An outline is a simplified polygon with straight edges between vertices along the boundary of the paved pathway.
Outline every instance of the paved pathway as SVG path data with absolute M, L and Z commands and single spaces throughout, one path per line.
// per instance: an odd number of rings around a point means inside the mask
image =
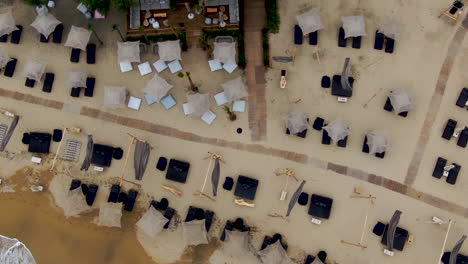
M 468 29 L 461 25 L 457 30 L 449 46 L 446 57 L 440 71 L 435 90 L 429 104 L 429 109 L 426 115 L 418 141 L 416 146 L 416 150 L 411 160 L 404 183 L 410 186 L 414 183 L 428 142 L 431 135 L 430 134 L 435 119 L 439 110 L 440 106 L 454 62 L 465 37 L 467 30 Z M 464 21 L 468 28 L 468 16 Z M 433 135 L 436 137 L 439 135 Z
M 20 103 L 29 103 L 39 105 L 56 110 L 63 111 L 117 124 L 124 126 L 141 130 L 160 135 L 176 138 L 182 140 L 222 147 L 264 155 L 281 158 L 294 162 L 307 165 L 312 167 L 331 170 L 339 174 L 344 175 L 380 186 L 384 188 L 407 196 L 421 201 L 425 203 L 436 207 L 462 216 L 468 219 L 468 208 L 456 204 L 435 196 L 417 190 L 409 186 L 384 177 L 368 173 L 359 169 L 344 166 L 330 162 L 324 161 L 304 154 L 273 148 L 266 147 L 259 144 L 250 144 L 215 138 L 211 138 L 165 126 L 156 124 L 146 121 L 133 118 L 120 116 L 102 111 L 98 109 L 72 104 L 67 104 L 57 101 L 42 98 L 35 96 L 0 88 L 0 97 L 14 100 Z
M 244 24 L 245 46 L 245 50 L 247 61 L 246 73 L 247 83 L 249 89 L 248 108 L 249 126 L 251 130 L 251 137 L 252 141 L 266 140 L 267 124 L 266 118 L 267 116 L 266 93 L 266 88 L 264 74 L 264 69 L 262 56 L 263 52 L 262 45 L 262 35 L 261 31 L 264 26 L 265 20 L 265 9 L 263 0 L 244 0 Z

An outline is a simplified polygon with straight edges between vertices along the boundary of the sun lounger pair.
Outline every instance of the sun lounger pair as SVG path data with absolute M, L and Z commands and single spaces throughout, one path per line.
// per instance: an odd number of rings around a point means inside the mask
M 131 212 L 133 209 L 136 202 L 136 199 L 139 193 L 135 190 L 131 189 L 128 192 L 128 194 L 120 190 L 120 186 L 115 184 L 111 186 L 111 191 L 108 198 L 108 202 L 115 203 L 123 203 L 124 205 L 123 209 L 126 211 Z
M 374 49 L 378 50 L 382 50 L 384 47 L 385 44 L 385 52 L 388 53 L 393 53 L 394 50 L 395 40 L 391 38 L 387 37 L 382 33 L 379 33 L 377 30 L 376 32 L 374 44 Z
M 9 77 L 13 77 L 16 68 L 17 60 L 16 58 L 12 58 L 6 65 L 4 71 L 4 76 Z
M 346 47 L 347 45 L 347 40 L 345 37 L 345 32 L 343 28 L 344 27 L 340 27 L 338 37 L 338 46 L 341 47 Z M 360 36 L 356 37 L 352 37 L 352 48 L 359 49 L 361 48 L 362 37 Z
M 362 152 L 367 153 L 369 153 L 370 152 L 369 147 L 367 143 L 367 136 L 365 136 L 363 145 L 362 150 Z M 381 152 L 383 153 L 375 153 L 375 156 L 382 159 L 385 157 L 385 152 Z
M 304 138 L 308 135 L 307 134 L 308 129 L 306 129 L 301 132 L 295 134 L 297 137 Z M 286 134 L 289 135 L 291 134 L 289 128 L 286 128 Z M 309 119 L 306 120 L 309 122 Z
M 215 213 L 212 211 L 190 206 L 189 208 L 184 222 L 189 222 L 195 220 L 205 220 L 205 223 L 206 231 L 209 232 L 214 221 Z
M 433 171 L 432 176 L 439 179 L 443 176 L 447 176 L 446 182 L 453 185 L 455 184 L 460 170 L 461 166 L 455 163 L 451 164 L 455 167 L 446 172 L 444 168 L 445 168 L 447 164 L 447 160 L 443 158 L 439 157 L 438 158 L 435 167 Z
M 458 107 L 465 108 L 467 107 L 468 97 L 468 88 L 463 88 L 461 91 L 459 96 L 456 102 L 456 104 Z
M 244 220 L 241 218 L 237 218 L 234 222 L 229 220 L 228 221 L 227 220 L 224 228 L 220 238 L 221 241 L 225 241 L 226 235 L 226 230 L 230 231 L 234 231 L 235 230 L 241 232 L 249 232 L 251 228 L 244 224 Z
M 317 253 L 317 257 L 321 262 L 325 263 L 327 257 L 327 253 L 324 251 L 319 251 L 318 255 Z M 314 262 L 315 258 L 314 256 L 309 255 L 308 254 L 304 263 L 305 264 L 312 264 Z
M 281 234 L 276 233 L 271 237 L 269 236 L 265 236 L 261 246 L 260 250 L 264 250 L 266 248 L 270 245 L 274 244 L 278 241 L 280 241 L 280 243 L 284 250 L 286 250 L 288 249 L 288 245 L 283 241 L 282 236 Z
M 294 44 L 297 45 L 302 45 L 303 43 L 303 32 L 299 25 L 295 25 L 294 28 Z M 317 45 L 318 43 L 318 31 L 314 31 L 316 32 L 309 33 L 309 45 Z
M 322 139 L 321 143 L 325 145 L 330 145 L 332 140 L 328 133 L 324 128 L 322 131 Z M 345 148 L 347 145 L 348 136 L 347 135 L 344 139 L 340 140 L 337 142 L 337 146 L 340 147 Z M 327 124 L 323 125 L 326 126 L 326 125 Z
M 44 133 L 32 132 L 34 133 L 29 133 L 29 143 L 28 152 L 35 153 L 42 153 L 46 154 L 49 153 L 50 145 L 52 137 L 52 135 L 48 133 Z
M 95 64 L 96 62 L 96 44 L 93 44 L 91 43 L 87 45 L 86 50 L 86 54 L 87 64 Z M 78 63 L 80 59 L 81 50 L 76 48 L 72 48 L 71 52 L 70 61 L 73 63 Z
M 391 101 L 389 97 L 388 96 L 385 104 L 383 108 L 385 108 L 383 109 L 389 112 L 393 112 L 394 110 L 393 105 L 392 107 Z M 408 111 L 404 112 L 402 112 L 397 115 L 404 117 L 407 117 L 408 113 Z
M 95 84 L 95 78 L 91 77 L 88 77 L 86 81 L 86 87 L 84 87 L 84 95 L 87 97 L 93 97 Z M 70 96 L 73 97 L 77 98 L 80 97 L 80 94 L 83 87 L 73 87 L 71 90 Z

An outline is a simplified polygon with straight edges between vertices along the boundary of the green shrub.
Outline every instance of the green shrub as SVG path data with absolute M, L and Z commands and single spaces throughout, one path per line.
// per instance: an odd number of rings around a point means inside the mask
M 45 5 L 46 3 L 45 1 L 41 0 L 24 0 L 25 3 L 32 6 L 38 6 Z
M 176 10 L 177 8 L 177 0 L 169 0 L 170 5 L 170 9 L 172 10 Z
M 266 15 L 266 28 L 270 30 L 271 33 L 278 33 L 280 24 L 280 19 L 277 0 L 267 0 L 265 1 Z
M 263 56 L 263 60 L 264 66 L 269 66 L 270 61 L 269 48 L 269 30 L 265 28 L 263 29 L 262 30 L 262 38 Z

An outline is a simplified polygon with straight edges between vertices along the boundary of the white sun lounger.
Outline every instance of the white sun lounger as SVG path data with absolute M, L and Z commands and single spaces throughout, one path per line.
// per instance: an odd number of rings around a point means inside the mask
M 128 103 L 128 108 L 134 109 L 135 110 L 139 110 L 141 103 L 142 99 L 132 96 L 131 95 Z
M 143 63 L 138 65 L 138 68 L 140 72 L 141 76 L 144 76 L 152 72 L 151 66 L 150 66 L 149 62 L 145 62 Z
M 232 106 L 233 112 L 245 112 L 246 105 L 246 101 L 242 100 L 238 100 L 233 102 L 233 108 Z
M 217 71 L 223 69 L 222 65 L 221 64 L 218 60 L 214 59 L 215 60 L 210 60 L 208 61 L 210 69 L 212 72 Z
M 168 68 L 168 65 L 163 61 L 159 60 L 155 62 L 154 61 L 153 65 L 157 72 L 159 73 L 163 71 Z
M 172 74 L 174 74 L 182 70 L 183 69 L 179 61 L 177 60 L 173 61 L 168 64 L 168 66 Z
M 129 62 L 121 62 L 119 63 L 121 72 L 126 73 L 124 72 L 129 72 L 133 70 L 133 67 L 131 63 Z
M 231 73 L 235 71 L 234 70 L 239 66 L 235 63 L 226 63 L 223 65 L 223 69 L 230 74 L 233 74 Z
M 168 110 L 175 106 L 177 104 L 175 100 L 172 95 L 168 95 L 165 97 L 160 101 L 162 105 L 163 105 L 166 110 Z
M 214 121 L 216 119 L 217 115 L 210 110 L 208 111 L 201 116 L 201 118 L 206 124 L 211 125 Z
M 215 95 L 214 96 L 216 102 L 218 106 L 220 106 L 228 103 L 228 101 L 227 97 L 226 97 L 224 92 L 220 92 L 222 93 L 219 93 Z

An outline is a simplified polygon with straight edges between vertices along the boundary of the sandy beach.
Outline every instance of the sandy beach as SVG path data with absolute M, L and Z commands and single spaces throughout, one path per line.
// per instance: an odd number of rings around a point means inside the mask
M 113 9 L 105 20 L 93 22 L 105 45 L 98 45 L 96 65 L 87 65 L 83 51 L 78 65 L 69 62 L 70 48 L 51 43 L 39 43 L 37 32 L 30 25 L 36 15 L 34 9 L 17 0 L 12 6 L 16 22 L 24 26 L 21 44 L 1 43 L 0 48 L 18 60 L 14 78 L 0 77 L 0 108 L 9 110 L 21 118 L 4 152 L 0 152 L 0 206 L 5 211 L 0 221 L 0 234 L 19 239 L 29 248 L 38 263 L 106 263 L 209 264 L 261 263 L 256 255 L 265 235 L 281 234 L 288 245 L 287 253 L 295 263 L 303 263 L 307 255 L 315 255 L 323 249 L 328 255 L 326 263 L 354 264 L 437 263 L 442 250 L 449 252 L 462 235 L 468 232 L 468 203 L 464 198 L 467 185 L 465 153 L 466 149 L 456 146 L 456 140 L 447 141 L 440 138 L 448 118 L 456 119 L 460 125 L 468 124 L 465 110 L 454 105 L 462 88 L 467 86 L 468 78 L 464 64 L 468 56 L 468 40 L 459 20 L 455 25 L 437 17 L 450 3 L 431 1 L 404 3 L 398 0 L 379 2 L 353 0 L 325 1 L 278 1 L 281 19 L 280 33 L 270 35 L 270 55 L 275 56 L 295 56 L 294 64 L 273 63 L 266 71 L 263 88 L 267 107 L 265 140 L 254 141 L 251 120 L 257 110 L 248 106 L 246 113 L 237 113 L 237 121 L 230 122 L 221 106 L 216 106 L 213 95 L 222 91 L 221 84 L 239 76 L 250 81 L 253 74 L 249 68 L 229 74 L 223 71 L 210 72 L 206 52 L 196 47 L 182 53 L 182 64 L 203 93 L 210 93 L 211 109 L 218 117 L 210 127 L 197 117 L 186 117 L 182 109 L 189 88 L 188 80 L 166 72 L 159 74 L 175 87 L 170 92 L 177 102 L 176 107 L 166 111 L 161 104 L 146 105 L 142 89 L 153 75 L 141 76 L 137 70 L 121 74 L 117 61 L 117 34 L 110 29 L 114 23 L 125 29 L 123 16 Z M 111 185 L 119 182 L 119 177 L 134 182 L 133 146 L 129 134 L 147 142 L 152 148 L 144 177 L 137 185 L 122 182 L 122 190 L 138 189 L 139 195 L 133 212 L 123 212 L 120 229 L 96 225 L 100 207 L 107 202 Z M 320 144 L 322 133 L 310 128 L 306 139 L 285 135 L 285 116 L 296 109 L 305 112 L 311 120 L 321 116 L 327 123 L 340 116 L 348 123 L 351 131 L 346 148 Z M 53 129 L 81 127 L 82 133 L 70 133 L 64 138 L 82 143 L 81 153 L 77 162 L 58 160 L 53 171 L 50 171 L 59 143 L 52 142 L 49 154 L 31 154 L 22 142 L 23 133 L 34 132 L 52 133 Z M 93 206 L 77 217 L 67 217 L 49 188 L 54 179 L 54 187 L 66 192 L 72 179 L 101 186 Z M 285 215 L 289 199 L 302 180 L 306 181 L 303 192 L 333 198 L 331 217 L 318 225 L 311 223 L 308 207 L 297 204 L 288 218 L 268 216 L 274 214 Z M 403 212 L 398 226 L 408 230 L 413 239 L 392 257 L 384 255 L 380 238 L 371 232 L 377 222 L 387 223 L 396 209 Z M 85 154 L 87 135 L 93 135 L 94 142 L 122 149 L 131 156 L 126 167 L 125 159 L 115 160 L 102 172 L 80 170 Z M 190 205 L 215 212 L 215 220 L 208 234 L 208 244 L 188 246 L 183 234 L 183 223 Z M 153 201 L 166 198 L 177 213 L 168 229 L 151 238 L 135 226 Z M 296 15 L 315 7 L 326 27 L 319 34 L 319 46 L 294 45 L 292 39 Z M 351 75 L 356 79 L 352 97 L 345 103 L 338 103 L 329 90 L 319 87 L 322 76 L 341 74 L 345 57 L 351 57 Z M 342 15 L 365 15 L 367 36 L 362 38 L 362 49 L 340 48 L 336 43 Z M 234 204 L 235 194 L 220 187 L 227 176 L 236 179 L 240 174 L 259 180 L 254 209 Z M 31 89 L 26 87 L 21 72 L 28 58 L 37 58 L 47 62 L 46 71 L 55 73 L 54 89 L 49 95 L 41 91 L 42 83 Z M 374 33 L 389 15 L 404 24 L 404 31 L 392 55 L 373 49 Z M 94 97 L 72 98 L 66 84 L 68 70 L 82 66 L 97 80 Z M 132 96 L 143 98 L 140 110 L 124 109 L 110 110 L 103 107 L 104 86 L 126 86 Z M 219 239 L 226 221 L 241 217 L 252 230 L 248 236 L 253 251 L 243 251 Z M 208 152 L 220 154 L 225 163 L 221 163 L 220 186 L 214 201 L 193 195 L 202 188 L 210 161 L 204 158 Z M 397 88 L 406 88 L 413 94 L 416 107 L 404 118 L 383 110 L 388 93 Z M 390 147 L 383 160 L 361 152 L 364 135 L 371 130 L 384 131 L 390 138 Z M 65 25 L 64 39 L 72 25 L 85 27 L 88 22 L 75 8 L 76 3 L 70 0 L 60 0 L 51 12 Z M 185 184 L 167 180 L 166 173 L 155 168 L 160 157 L 190 162 L 190 170 Z M 456 185 L 452 185 L 430 176 L 438 156 L 462 166 Z M 433 216 L 452 222 L 446 245 L 442 248 L 448 225 L 429 223 Z M 364 190 L 363 194 L 376 197 L 372 205 L 368 199 L 350 199 L 355 187 Z M 288 168 L 292 168 L 299 181 L 280 176 L 274 173 Z M 287 89 L 279 89 L 280 72 L 287 69 Z M 149 53 L 142 55 L 142 61 L 155 62 L 159 56 Z M 183 192 L 180 197 L 162 188 L 163 184 Z M 31 193 L 31 185 L 43 185 L 45 192 Z M 0 124 L 9 125 L 12 119 L 0 114 Z M 40 166 L 31 162 L 32 156 L 43 158 Z M 258 84 L 250 87 L 250 100 L 256 100 L 253 90 Z M 281 191 L 287 191 L 286 200 L 280 202 Z M 347 244 L 341 241 L 362 245 L 365 249 Z M 203 191 L 212 193 L 209 182 Z M 467 255 L 466 245 L 459 253 Z M 93 35 L 90 42 L 98 43 Z M 315 58 L 318 51 L 320 62 Z

